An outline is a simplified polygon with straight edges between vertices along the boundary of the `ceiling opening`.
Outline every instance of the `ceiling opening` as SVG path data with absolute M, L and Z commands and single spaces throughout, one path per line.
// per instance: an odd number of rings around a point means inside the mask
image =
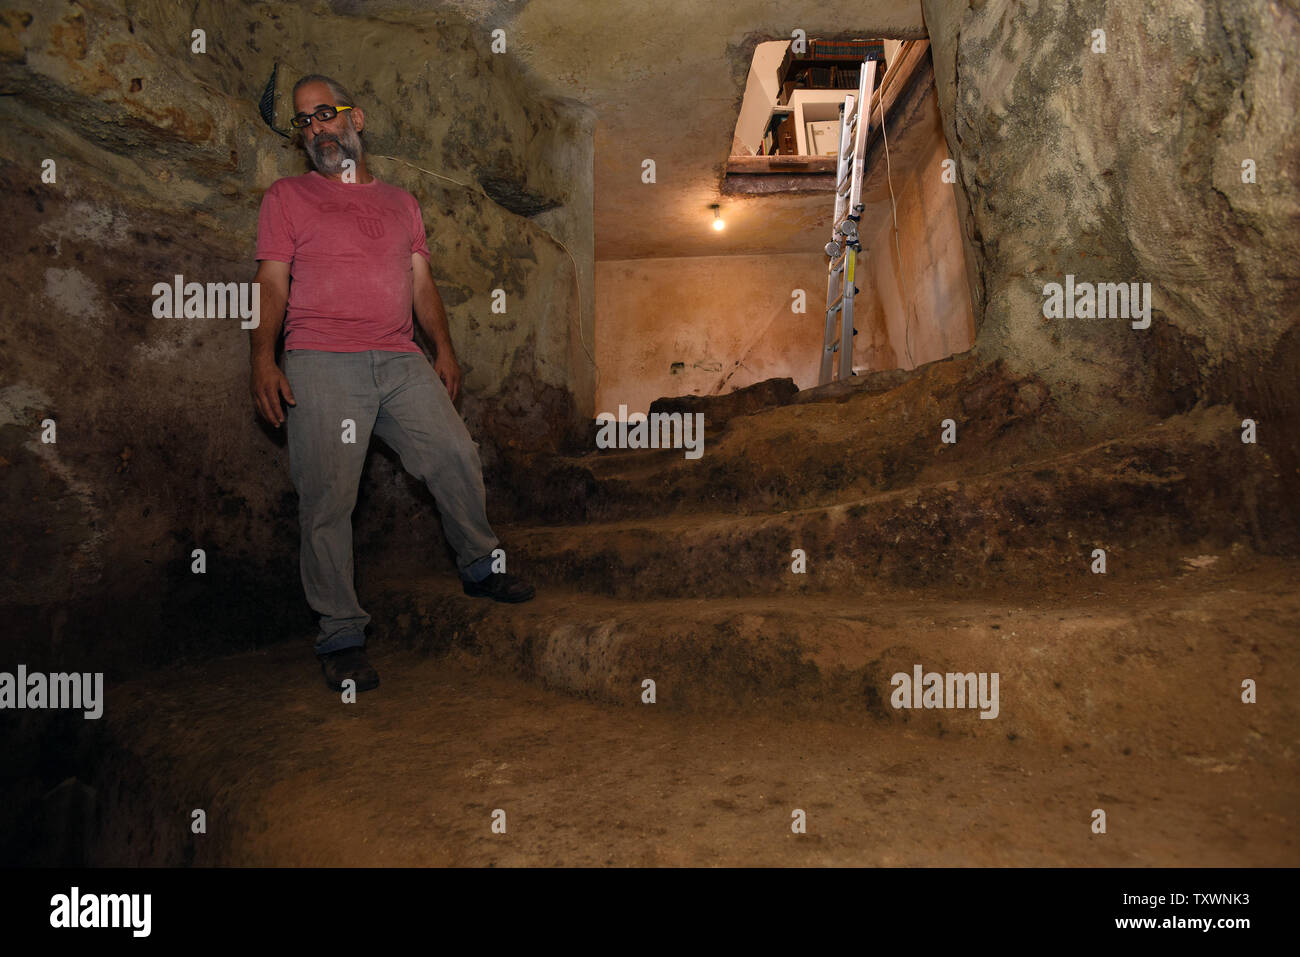
M 840 378 L 912 368 L 969 349 L 975 329 L 952 173 L 940 116 L 928 40 L 868 40 L 853 47 L 838 37 L 835 41 L 852 54 L 842 63 L 798 63 L 789 40 L 760 42 L 753 48 L 744 99 L 732 130 L 725 133 L 726 169 L 714 168 L 712 182 L 682 193 L 687 209 L 677 249 L 656 257 L 596 263 L 596 355 L 602 371 L 597 407 L 645 411 L 659 396 L 718 395 L 771 379 L 789 379 L 802 390 L 825 382 L 824 363 L 829 351 Z M 825 252 L 835 226 L 839 106 L 850 93 L 857 99 L 860 64 L 870 55 L 877 57 L 869 124 L 856 154 L 861 170 L 854 256 L 852 311 L 827 316 L 840 294 L 830 285 L 837 261 Z M 819 155 L 818 142 L 829 132 L 831 155 Z M 784 153 L 776 130 L 783 123 Z
M 790 39 L 759 43 L 755 49 L 721 187 L 723 194 L 760 194 L 834 191 L 841 112 L 847 95 L 857 96 L 862 66 L 867 61 L 876 61 L 872 133 L 879 136 L 874 117 L 886 92 L 890 93 L 885 111 L 913 79 L 926 42 L 885 39 L 815 39 L 808 39 L 806 48 L 798 52 Z

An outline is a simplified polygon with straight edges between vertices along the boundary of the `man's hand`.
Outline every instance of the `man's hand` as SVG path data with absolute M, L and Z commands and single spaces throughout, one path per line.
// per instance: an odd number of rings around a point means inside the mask
M 291 405 L 297 405 L 287 378 L 275 362 L 255 364 L 251 377 L 251 393 L 257 410 L 264 420 L 278 428 L 285 420 L 281 397 Z
M 260 290 L 260 324 L 250 331 L 251 394 L 258 412 L 264 420 L 278 428 L 284 420 L 281 396 L 292 405 L 296 404 L 287 379 L 275 362 L 275 348 L 285 316 L 291 277 L 290 264 L 274 260 L 260 260 L 255 280 Z
M 436 359 L 433 363 L 433 367 L 446 388 L 453 404 L 460 393 L 461 372 L 453 351 L 445 310 L 431 273 L 429 264 L 421 253 L 412 253 L 413 283 L 413 304 L 416 320 L 431 342 Z
M 453 403 L 457 398 L 460 390 L 461 376 L 461 371 L 453 354 L 448 350 L 440 350 L 437 358 L 433 365 L 435 371 L 444 384 Z

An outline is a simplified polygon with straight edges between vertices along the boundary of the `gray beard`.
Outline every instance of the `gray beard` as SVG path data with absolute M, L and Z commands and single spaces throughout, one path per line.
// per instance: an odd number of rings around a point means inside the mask
M 358 164 L 363 152 L 359 134 L 349 124 L 338 135 L 322 133 L 304 146 L 315 169 L 323 175 L 333 176 L 343 172 L 345 160 L 351 159 L 354 164 Z M 328 142 L 338 142 L 338 148 L 324 148 Z

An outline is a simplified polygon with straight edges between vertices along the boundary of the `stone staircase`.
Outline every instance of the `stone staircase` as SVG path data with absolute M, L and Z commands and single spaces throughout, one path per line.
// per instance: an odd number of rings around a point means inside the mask
M 1294 865 L 1294 813 L 1300 562 L 1277 471 L 1263 446 L 1242 446 L 1233 409 L 1201 408 L 1098 442 L 1063 415 L 1036 381 L 956 360 L 827 389 L 732 397 L 711 422 L 701 460 L 672 451 L 520 456 L 504 465 L 514 522 L 497 525 L 512 570 L 538 583 L 537 599 L 514 606 L 465 597 L 452 573 L 430 571 L 427 560 L 358 561 L 359 593 L 373 617 L 370 651 L 383 683 L 350 706 L 323 690 L 304 639 L 161 672 L 110 688 L 105 720 L 77 728 L 86 770 L 48 794 L 17 858 L 40 863 L 244 865 L 533 864 L 601 865 Z M 996 708 L 895 708 L 893 677 L 922 673 L 999 676 Z M 790 840 L 790 808 L 808 808 L 817 824 L 806 840 Z M 1096 807 L 1112 815 L 1114 840 L 1088 830 Z M 493 835 L 487 815 L 508 807 L 512 837 Z M 206 809 L 209 833 L 189 833 L 193 808 Z M 945 418 L 957 423 L 957 443 L 939 442 Z M 1257 682 L 1257 704 L 1241 702 L 1243 680 Z M 1106 550 L 1106 574 L 1092 573 L 1094 548 Z M 792 571 L 796 548 L 805 554 L 806 572 Z
M 539 584 L 539 599 L 514 608 L 468 599 L 446 575 L 410 575 L 404 562 L 364 573 L 375 632 L 424 651 L 609 703 L 638 705 L 646 677 L 655 681 L 658 705 L 684 709 L 788 709 L 795 713 L 864 714 L 945 734 L 994 735 L 1050 747 L 1156 746 L 1177 752 L 1198 743 L 1237 747 L 1253 740 L 1239 698 L 1240 679 L 1259 674 L 1268 660 L 1276 678 L 1298 676 L 1288 634 L 1300 620 L 1290 584 L 1296 530 L 1268 504 L 1283 493 L 1266 450 L 1240 442 L 1240 416 L 1226 407 L 1203 408 L 1165 420 L 1138 421 L 1128 435 L 1092 442 L 1060 413 L 1039 384 L 966 359 L 943 362 L 877 387 L 871 379 L 790 396 L 714 423 L 698 461 L 671 449 L 531 457 L 514 469 L 515 512 L 542 518 L 498 528 L 512 569 Z M 967 711 L 891 707 L 891 677 L 919 665 L 939 673 L 999 672 L 1004 703 L 996 720 Z M 1295 713 L 1277 698 L 1250 708 L 1251 721 L 1276 729 Z M 1242 590 L 1269 608 L 1263 619 L 1242 622 Z M 958 428 L 955 445 L 940 442 L 941 422 L 951 417 Z M 1094 573 L 1094 549 L 1105 550 L 1106 572 Z M 807 571 L 794 573 L 795 549 L 803 550 Z

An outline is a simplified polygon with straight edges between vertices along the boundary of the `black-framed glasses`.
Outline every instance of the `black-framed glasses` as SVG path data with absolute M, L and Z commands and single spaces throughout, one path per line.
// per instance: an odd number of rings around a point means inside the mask
M 338 113 L 354 108 L 350 106 L 332 107 L 327 106 L 319 109 L 311 114 L 299 114 L 290 119 L 291 126 L 298 130 L 309 126 L 313 117 L 323 123 L 333 120 Z

